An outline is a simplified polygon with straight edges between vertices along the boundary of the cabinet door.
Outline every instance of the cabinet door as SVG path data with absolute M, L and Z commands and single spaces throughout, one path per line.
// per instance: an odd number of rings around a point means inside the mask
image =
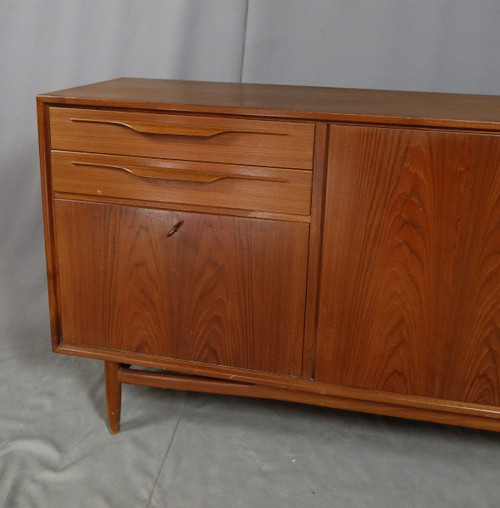
M 300 375 L 303 342 L 308 230 L 307 224 L 135 208 L 115 205 L 56 200 L 55 207 L 58 273 L 63 343 L 130 352 L 294 375 Z M 177 224 L 179 229 L 172 235 L 172 227 Z
M 330 129 L 327 186 L 315 378 L 322 382 L 460 401 L 500 405 L 500 138 L 496 135 L 417 129 L 339 126 Z

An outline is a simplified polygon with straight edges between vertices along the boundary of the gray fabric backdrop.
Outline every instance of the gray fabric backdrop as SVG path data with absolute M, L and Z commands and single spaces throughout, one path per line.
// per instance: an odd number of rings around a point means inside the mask
M 106 431 L 102 366 L 100 362 L 50 354 L 40 197 L 34 95 L 43 92 L 120 76 L 154 77 L 500 94 L 500 1 L 492 0 L 148 0 L 0 0 L 0 506 L 11 507 L 293 507 L 498 507 L 500 503 L 500 435 L 289 404 L 125 387 L 122 434 L 112 438 Z

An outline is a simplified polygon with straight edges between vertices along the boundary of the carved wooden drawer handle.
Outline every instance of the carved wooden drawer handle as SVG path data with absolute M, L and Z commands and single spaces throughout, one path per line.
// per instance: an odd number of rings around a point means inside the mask
M 72 161 L 72 165 L 79 166 L 96 167 L 125 172 L 141 178 L 188 182 L 211 183 L 226 179 L 252 180 L 270 182 L 279 182 L 284 183 L 288 180 L 277 178 L 261 176 L 231 174 L 212 172 L 200 172 L 185 170 L 132 166 L 126 166 L 108 164 L 104 164 L 88 162 Z
M 138 133 L 195 137 L 208 138 L 222 134 L 229 133 L 243 133 L 256 134 L 279 135 L 286 136 L 290 134 L 286 132 L 273 132 L 248 129 L 241 129 L 207 126 L 172 124 L 162 124 L 138 122 L 92 119 L 76 118 L 70 118 L 71 121 L 76 122 L 98 123 L 102 124 L 123 126 Z

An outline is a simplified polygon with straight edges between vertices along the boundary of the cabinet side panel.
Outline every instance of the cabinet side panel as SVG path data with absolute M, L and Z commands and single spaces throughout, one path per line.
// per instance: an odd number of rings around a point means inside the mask
M 500 187 L 500 138 L 493 135 L 388 128 L 339 126 L 331 128 L 329 155 L 317 352 L 316 379 L 325 382 L 371 389 L 494 405 L 500 405 Z
M 42 196 L 43 216 L 48 291 L 52 345 L 54 349 L 59 345 L 60 337 L 60 322 L 58 298 L 56 261 L 57 253 L 55 246 L 53 220 L 53 200 L 52 177 L 50 142 L 49 107 L 39 96 L 37 98 L 38 141 L 39 145 L 40 167 Z
M 304 224 L 135 208 L 124 206 L 56 200 L 56 218 L 61 294 L 63 343 L 139 353 L 169 358 L 294 375 L 300 375 L 304 326 L 308 225 Z M 174 234 L 170 234 L 175 223 L 180 225 Z

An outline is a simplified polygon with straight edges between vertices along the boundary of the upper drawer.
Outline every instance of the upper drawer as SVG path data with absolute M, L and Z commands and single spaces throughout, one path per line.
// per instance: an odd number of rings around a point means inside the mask
M 211 117 L 187 116 L 162 113 L 147 113 L 53 107 L 50 111 L 51 149 L 186 160 L 304 169 L 312 169 L 314 124 Z

